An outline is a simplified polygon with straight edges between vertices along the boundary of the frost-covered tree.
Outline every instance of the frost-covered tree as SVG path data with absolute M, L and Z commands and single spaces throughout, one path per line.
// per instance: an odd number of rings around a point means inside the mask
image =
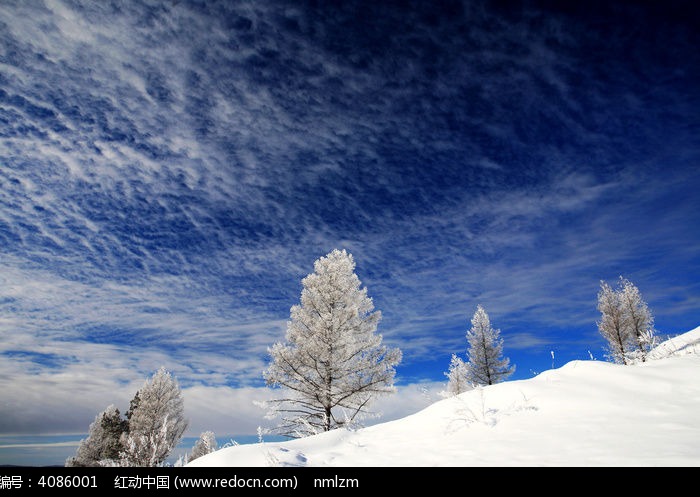
M 621 303 L 620 292 L 615 291 L 610 285 L 601 280 L 601 286 L 598 296 L 598 309 L 601 313 L 601 319 L 598 323 L 598 330 L 608 344 L 608 357 L 617 363 L 624 364 L 628 364 L 628 356 L 631 346 L 631 338 L 629 334 L 629 330 L 625 325 L 623 307 Z
M 380 311 L 374 311 L 374 305 L 355 272 L 355 263 L 351 254 L 337 249 L 315 261 L 314 272 L 303 279 L 300 305 L 291 307 L 285 343 L 276 343 L 269 351 L 271 361 L 263 376 L 268 386 L 282 388 L 285 395 L 268 403 L 269 415 L 283 417 L 277 432 L 292 437 L 300 437 L 358 422 L 375 397 L 394 392 L 393 382 L 396 366 L 401 360 L 401 350 L 382 345 L 382 336 L 375 333 L 381 317 Z
M 466 334 L 468 344 L 466 370 L 466 377 L 468 382 L 473 385 L 490 385 L 504 381 L 514 372 L 516 366 L 510 366 L 510 360 L 502 355 L 503 341 L 500 337 L 500 330 L 492 328 L 488 314 L 479 304 L 471 320 L 472 327 Z
M 130 403 L 129 408 L 126 413 L 126 416 L 127 420 L 131 420 L 132 415 L 138 406 L 139 406 L 140 400 L 139 392 L 137 391 L 133 398 L 131 399 Z
M 615 362 L 622 364 L 627 364 L 628 355 L 630 347 L 630 338 L 628 331 L 624 324 L 624 314 L 619 292 L 615 291 L 610 285 L 601 280 L 601 286 L 598 296 L 598 309 L 601 313 L 601 319 L 598 323 L 598 330 L 608 344 L 608 357 Z
M 620 303 L 623 309 L 625 327 L 628 328 L 628 333 L 632 339 L 636 348 L 632 355 L 633 360 L 640 360 L 644 362 L 648 353 L 654 346 L 656 341 L 653 323 L 653 317 L 638 288 L 629 281 L 621 277 Z
M 80 441 L 76 455 L 66 460 L 65 467 L 95 467 L 104 465 L 106 461 L 118 459 L 120 452 L 123 448 L 120 439 L 127 428 L 127 422 L 121 416 L 119 411 L 113 404 L 96 416 L 89 428 L 88 437 Z
M 451 360 L 448 371 L 444 373 L 448 380 L 447 388 L 443 395 L 447 397 L 458 395 L 474 388 L 467 378 L 467 366 L 464 361 L 455 354 L 452 354 Z
M 645 361 L 647 353 L 655 343 L 655 339 L 653 327 L 653 318 L 637 287 L 620 275 L 617 289 L 613 289 L 610 285 L 601 280 L 601 288 L 598 294 L 598 309 L 601 313 L 601 319 L 598 323 L 598 330 L 608 343 L 608 357 L 618 364 L 631 364 L 638 360 Z
M 126 466 L 136 466 L 141 467 L 162 465 L 180 440 L 189 423 L 184 416 L 184 403 L 178 383 L 165 368 L 161 367 L 144 385 L 137 393 L 132 403 L 128 414 L 129 426 L 128 432 L 122 436 L 123 451 L 121 453 L 121 465 Z
M 119 459 L 120 455 L 124 448 L 121 441 L 122 437 L 128 430 L 128 421 L 121 416 L 118 409 L 114 408 L 115 409 L 105 412 L 102 419 L 102 427 L 105 442 L 103 452 L 103 465 L 105 460 L 110 461 L 114 461 Z
M 188 458 L 188 463 L 204 455 L 208 454 L 217 450 L 217 443 L 215 435 L 212 431 L 208 431 L 201 433 L 200 438 L 195 443 Z

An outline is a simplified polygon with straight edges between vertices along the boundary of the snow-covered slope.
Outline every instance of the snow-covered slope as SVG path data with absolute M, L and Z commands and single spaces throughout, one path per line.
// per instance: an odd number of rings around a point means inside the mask
M 700 466 L 700 332 L 699 328 L 661 344 L 653 353 L 654 360 L 631 367 L 596 361 L 573 361 L 558 369 L 547 371 L 531 379 L 507 382 L 472 391 L 438 402 L 412 416 L 354 431 L 338 430 L 292 441 L 237 446 L 222 449 L 193 461 L 189 466 L 209 467 L 284 466 Z

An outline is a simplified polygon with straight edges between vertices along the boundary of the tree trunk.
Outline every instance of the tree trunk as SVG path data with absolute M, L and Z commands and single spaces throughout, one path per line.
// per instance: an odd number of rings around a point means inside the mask
M 325 418 L 326 416 L 325 422 L 324 431 L 330 431 L 331 427 L 331 407 L 326 405 L 325 410 Z

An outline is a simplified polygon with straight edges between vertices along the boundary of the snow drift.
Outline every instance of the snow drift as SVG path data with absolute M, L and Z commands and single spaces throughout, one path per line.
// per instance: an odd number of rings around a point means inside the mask
M 698 328 L 662 343 L 653 350 L 647 362 L 629 366 L 597 361 L 573 361 L 557 369 L 546 371 L 531 379 L 506 382 L 474 390 L 440 401 L 417 413 L 402 419 L 352 431 L 340 429 L 296 440 L 229 447 L 206 455 L 190 463 L 191 467 L 318 466 L 687 466 L 700 466 L 700 381 L 700 332 Z

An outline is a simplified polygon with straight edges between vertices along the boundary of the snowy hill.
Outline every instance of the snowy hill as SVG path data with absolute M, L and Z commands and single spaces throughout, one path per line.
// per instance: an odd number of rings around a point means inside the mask
M 700 381 L 700 332 L 699 328 L 662 343 L 653 352 L 653 360 L 631 367 L 596 361 L 573 361 L 558 369 L 547 371 L 531 379 L 501 383 L 440 401 L 411 416 L 355 431 L 337 430 L 310 437 L 285 442 L 244 445 L 221 449 L 191 462 L 192 467 L 310 466 L 694 466 L 700 466 Z

